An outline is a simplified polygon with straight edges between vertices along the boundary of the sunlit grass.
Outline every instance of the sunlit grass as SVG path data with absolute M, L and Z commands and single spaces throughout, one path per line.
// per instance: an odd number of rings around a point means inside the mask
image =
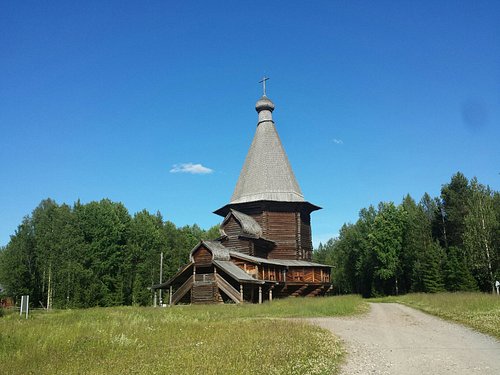
M 495 295 L 480 293 L 438 293 L 436 294 L 410 294 L 402 296 L 396 296 L 379 299 L 375 301 L 388 302 L 398 302 L 421 310 L 434 315 L 469 326 L 479 331 L 496 337 L 500 339 L 500 297 Z
M 64 310 L 49 312 L 36 312 L 28 320 L 22 319 L 16 314 L 9 314 L 0 319 L 0 360 L 2 374 L 196 374 L 327 374 L 336 373 L 343 354 L 339 341 L 327 331 L 300 321 L 280 319 L 286 317 L 334 316 L 353 314 L 366 311 L 366 304 L 358 296 L 278 300 L 261 305 L 176 306 L 171 308 L 146 308 L 134 307 L 98 308 L 83 310 Z

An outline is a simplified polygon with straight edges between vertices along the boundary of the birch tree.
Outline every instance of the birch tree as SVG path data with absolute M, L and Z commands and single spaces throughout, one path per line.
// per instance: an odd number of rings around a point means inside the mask
M 491 190 L 478 182 L 475 177 L 471 182 L 471 194 L 467 202 L 467 214 L 465 218 L 464 244 L 466 249 L 469 265 L 480 284 L 484 284 L 489 283 L 493 292 L 495 292 L 494 281 L 494 274 L 497 270 L 492 267 L 497 263 L 495 258 L 496 252 L 493 248 L 493 237 L 496 224 L 496 219 L 493 207 L 493 199 Z

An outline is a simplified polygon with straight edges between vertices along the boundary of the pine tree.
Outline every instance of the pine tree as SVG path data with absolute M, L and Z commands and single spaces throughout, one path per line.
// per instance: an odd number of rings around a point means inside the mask
M 447 249 L 446 258 L 443 271 L 446 290 L 455 292 L 456 291 L 474 291 L 478 289 L 477 284 L 467 266 L 464 253 L 459 247 L 452 246 Z

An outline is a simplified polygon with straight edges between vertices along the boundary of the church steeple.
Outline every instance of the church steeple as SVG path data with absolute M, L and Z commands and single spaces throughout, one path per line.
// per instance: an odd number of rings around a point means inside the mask
M 284 149 L 275 127 L 272 117 L 272 112 L 275 107 L 273 102 L 266 96 L 262 96 L 256 103 L 256 109 L 258 113 L 258 120 L 256 132 L 248 153 L 230 202 L 232 204 L 259 201 L 304 202 L 304 197 L 297 182 Z
M 274 103 L 264 94 L 257 102 L 255 107 L 258 114 L 257 126 L 253 140 L 240 173 L 235 189 L 229 203 L 214 212 L 225 217 L 231 212 L 239 212 L 252 218 L 262 227 L 262 239 L 253 238 L 251 246 L 247 243 L 249 239 L 239 235 L 238 240 L 232 237 L 226 241 L 233 241 L 232 246 L 239 246 L 254 254 L 266 254 L 266 258 L 284 259 L 311 260 L 312 254 L 312 242 L 310 222 L 310 213 L 321 208 L 306 201 L 298 184 L 276 129 L 272 114 L 275 108 Z

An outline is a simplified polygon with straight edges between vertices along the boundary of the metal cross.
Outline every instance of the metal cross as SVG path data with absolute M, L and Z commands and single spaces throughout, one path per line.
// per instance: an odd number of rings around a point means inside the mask
M 258 82 L 263 84 L 263 96 L 266 96 L 266 81 L 270 79 L 271 78 L 267 77 L 264 75 L 261 81 Z

